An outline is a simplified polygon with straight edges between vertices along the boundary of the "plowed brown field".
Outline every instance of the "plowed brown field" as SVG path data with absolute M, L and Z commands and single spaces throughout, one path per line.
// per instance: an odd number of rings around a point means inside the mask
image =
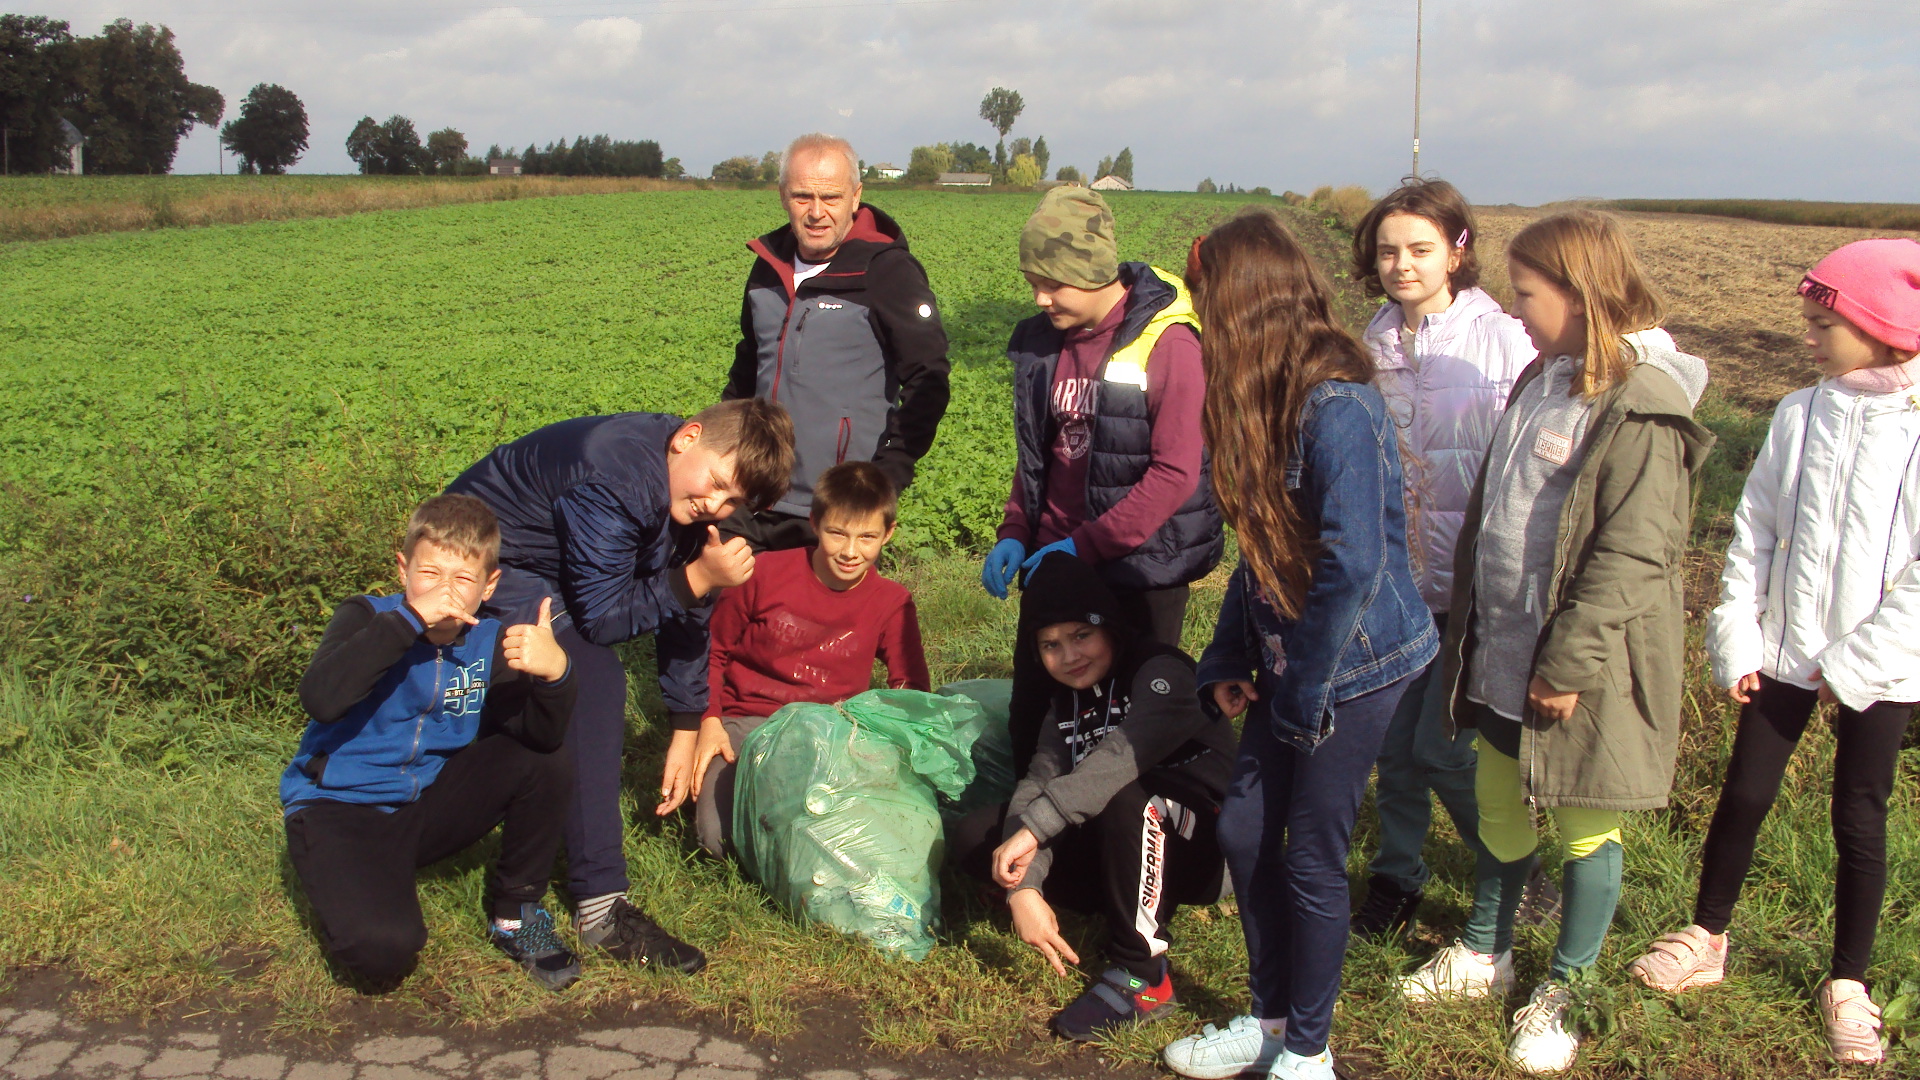
M 1676 214 L 1614 213 L 1625 222 L 1636 249 L 1668 302 L 1667 328 L 1681 347 L 1710 361 L 1714 386 L 1733 404 L 1769 413 L 1783 395 L 1815 380 L 1799 340 L 1802 328 L 1795 288 L 1804 272 L 1829 251 L 1854 240 L 1886 235 L 1920 238 L 1920 233 L 1769 224 L 1743 220 Z M 1485 284 L 1503 304 L 1510 302 L 1503 255 L 1507 241 L 1525 224 L 1558 208 L 1477 207 L 1481 234 L 1477 247 L 1485 264 Z

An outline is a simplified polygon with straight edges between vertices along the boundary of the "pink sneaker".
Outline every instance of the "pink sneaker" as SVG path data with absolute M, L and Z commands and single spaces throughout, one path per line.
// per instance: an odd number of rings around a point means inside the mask
M 1816 995 L 1816 1002 L 1823 1020 L 1831 1054 L 1836 1061 L 1845 1064 L 1874 1064 L 1883 1061 L 1886 1047 L 1881 1031 L 1880 1009 L 1870 999 L 1864 986 L 1855 980 L 1830 980 L 1821 986 Z
M 1629 971 L 1652 989 L 1674 993 L 1723 981 L 1729 942 L 1727 935 L 1721 935 L 1717 943 L 1708 931 L 1696 924 L 1676 933 L 1666 935 L 1653 942 L 1648 951 L 1630 965 Z

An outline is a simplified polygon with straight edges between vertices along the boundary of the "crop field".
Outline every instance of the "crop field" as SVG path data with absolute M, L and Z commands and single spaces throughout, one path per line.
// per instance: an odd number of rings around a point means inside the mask
M 531 176 L 519 178 L 321 175 L 281 176 L 154 176 L 0 177 L 0 242 L 70 237 L 101 232 L 186 227 L 333 216 L 375 211 L 560 195 L 686 189 L 705 184 L 635 178 Z
M 587 980 L 559 998 L 531 988 L 484 944 L 477 915 L 486 847 L 427 872 L 421 888 L 432 936 L 419 973 L 390 998 L 363 1002 L 328 977 L 284 863 L 275 782 L 301 726 L 291 691 L 335 602 L 356 591 L 387 588 L 394 535 L 409 506 L 497 443 L 570 415 L 627 409 L 696 410 L 717 396 L 733 354 L 748 239 L 781 223 L 769 192 L 664 190 L 451 205 L 349 216 L 96 235 L 0 246 L 0 729 L 0 981 L 62 971 L 80 1011 L 156 1019 L 209 1008 L 302 1039 L 381 1025 L 563 1023 L 630 1007 L 701 1010 L 761 1036 L 854 1030 L 880 1053 L 960 1052 L 1003 1062 L 1002 1073 L 1080 1058 L 1041 1030 L 1082 981 L 1058 978 L 962 885 L 946 890 L 944 941 L 923 964 L 899 962 L 778 913 L 733 869 L 695 856 L 690 827 L 629 803 L 628 859 L 647 908 L 714 958 L 698 979 L 675 979 L 588 959 Z M 1737 925 L 1733 979 L 1676 1001 L 1632 989 L 1623 969 L 1646 940 L 1686 920 L 1698 849 L 1731 735 L 1724 701 L 1696 677 L 1674 807 L 1630 821 L 1625 899 L 1597 973 L 1596 1034 L 1575 1077 L 1827 1076 L 1809 994 L 1826 967 L 1832 863 L 1824 806 L 1831 740 L 1816 730 L 1782 788 Z M 907 499 L 888 571 L 916 590 L 935 679 L 1006 675 L 1013 611 L 978 588 L 978 551 L 997 523 L 1012 464 L 1006 333 L 1032 309 L 1016 267 L 1016 236 L 1032 196 L 896 191 L 872 199 L 899 219 L 930 275 L 953 346 L 954 403 Z M 1791 288 L 1804 266 L 1858 232 L 1636 213 L 1629 227 L 1672 305 L 1675 337 L 1713 362 L 1717 382 L 1700 414 L 1723 438 L 1701 496 L 1694 612 L 1708 600 L 1728 511 L 1774 398 L 1801 383 Z M 1415 935 L 1351 950 L 1333 1052 L 1359 1076 L 1476 1077 L 1498 1074 L 1509 1000 L 1410 1009 L 1391 993 L 1394 979 L 1456 934 L 1467 910 L 1470 863 L 1443 819 L 1428 847 L 1436 873 Z M 1182 1018 L 1119 1037 L 1098 1052 L 1137 1069 L 1166 1039 L 1245 1009 L 1245 955 L 1231 906 L 1185 911 L 1173 952 Z M 1872 975 L 1889 995 L 1920 973 L 1920 797 L 1908 759 L 1894 799 L 1891 891 Z M 1114 199 L 1123 255 L 1178 269 L 1193 236 L 1256 198 L 1139 194 Z M 641 797 L 657 780 L 666 737 L 645 647 L 635 647 L 626 784 Z M 1337 281 L 1350 323 L 1368 312 L 1343 263 L 1346 237 L 1323 220 L 1282 208 Z M 1498 245 L 1537 211 L 1496 207 L 1482 221 L 1490 287 L 1505 290 Z M 1523 930 L 1517 954 L 1523 988 L 1544 974 L 1552 928 Z M 1189 650 L 1205 642 L 1219 598 L 1219 574 L 1199 587 L 1186 630 Z M 1098 924 L 1069 919 L 1066 933 L 1097 974 Z M 0 206 L 36 198 L 0 183 Z M 1363 822 L 1353 870 L 1372 844 Z

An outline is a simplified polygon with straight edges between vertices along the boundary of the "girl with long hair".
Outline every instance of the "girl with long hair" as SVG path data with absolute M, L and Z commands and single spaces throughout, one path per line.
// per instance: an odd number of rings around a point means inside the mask
M 1399 456 L 1392 423 L 1365 352 L 1333 316 L 1330 287 L 1275 213 L 1255 211 L 1233 218 L 1195 244 L 1187 275 L 1206 335 L 1201 346 L 1208 380 L 1203 420 L 1221 512 L 1238 533 L 1241 558 L 1197 674 L 1203 702 L 1230 717 L 1248 713 L 1217 830 L 1237 893 L 1249 953 L 1252 1013 L 1228 1028 L 1251 1037 L 1256 1067 L 1268 1067 L 1274 1080 L 1332 1080 L 1329 1030 L 1350 928 L 1346 856 L 1366 782 L 1401 692 L 1437 652 L 1437 633 L 1408 566 Z M 1168 1064 L 1184 1073 L 1227 1051 L 1226 1040 L 1200 1037 L 1169 1046 Z
M 1575 1063 L 1580 1036 L 1570 1016 L 1574 977 L 1595 963 L 1618 902 L 1622 881 L 1622 813 L 1665 806 L 1671 788 L 1679 730 L 1684 657 L 1683 568 L 1691 515 L 1691 481 L 1715 440 L 1691 415 L 1708 379 L 1705 362 L 1680 352 L 1658 324 L 1662 307 L 1617 220 L 1590 210 L 1540 218 L 1516 235 L 1508 248 L 1513 308 L 1540 355 L 1520 376 L 1481 469 L 1457 544 L 1454 588 L 1442 670 L 1452 722 L 1477 729 L 1476 795 L 1480 840 L 1492 857 L 1479 865 L 1481 883 L 1499 902 L 1475 907 L 1462 938 L 1474 963 L 1511 973 L 1514 916 L 1536 857 L 1538 813 L 1551 812 L 1565 848 L 1562 918 L 1549 972 L 1513 1020 L 1508 1059 L 1524 1073 L 1556 1072 Z M 1433 997 L 1434 980 L 1408 980 L 1408 993 Z M 1453 979 L 1456 992 L 1487 981 Z

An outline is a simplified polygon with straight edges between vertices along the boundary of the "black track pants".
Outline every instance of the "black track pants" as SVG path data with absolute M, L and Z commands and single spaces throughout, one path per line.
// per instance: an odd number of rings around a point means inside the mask
M 1220 896 L 1225 865 L 1216 840 L 1217 807 L 1200 797 L 1152 794 L 1137 781 L 1121 789 L 1098 816 L 1055 837 L 1048 845 L 1055 855 L 1042 891 L 1051 905 L 1104 916 L 1111 932 L 1107 951 L 1110 961 L 1149 981 L 1156 981 L 1169 940 L 1167 927 L 1179 904 L 1210 903 Z M 1007 805 L 981 808 L 951 827 L 947 836 L 954 865 L 977 879 L 992 883 L 991 853 L 1002 842 Z
M 410 973 L 428 937 L 414 881 L 417 870 L 465 850 L 502 823 L 501 855 L 488 880 L 489 905 L 494 917 L 517 918 L 521 902 L 538 902 L 546 891 L 560 843 L 571 780 L 571 757 L 567 752 L 537 753 L 506 734 L 481 739 L 452 757 L 420 798 L 389 813 L 373 806 L 319 801 L 299 809 L 285 820 L 289 857 L 315 914 L 321 939 L 329 955 L 352 977 L 372 988 L 389 988 Z
M 1838 860 L 1835 878 L 1835 940 L 1831 978 L 1865 980 L 1887 881 L 1886 805 L 1892 789 L 1903 736 L 1915 707 L 1910 703 L 1879 702 L 1860 712 L 1840 706 L 1835 724 L 1837 743 L 1830 812 Z M 1725 781 L 1704 845 L 1702 873 L 1694 921 L 1712 933 L 1724 932 L 1729 924 L 1765 817 L 1776 798 L 1788 762 L 1818 702 L 1817 693 L 1761 676 L 1761 687 L 1741 710 Z

